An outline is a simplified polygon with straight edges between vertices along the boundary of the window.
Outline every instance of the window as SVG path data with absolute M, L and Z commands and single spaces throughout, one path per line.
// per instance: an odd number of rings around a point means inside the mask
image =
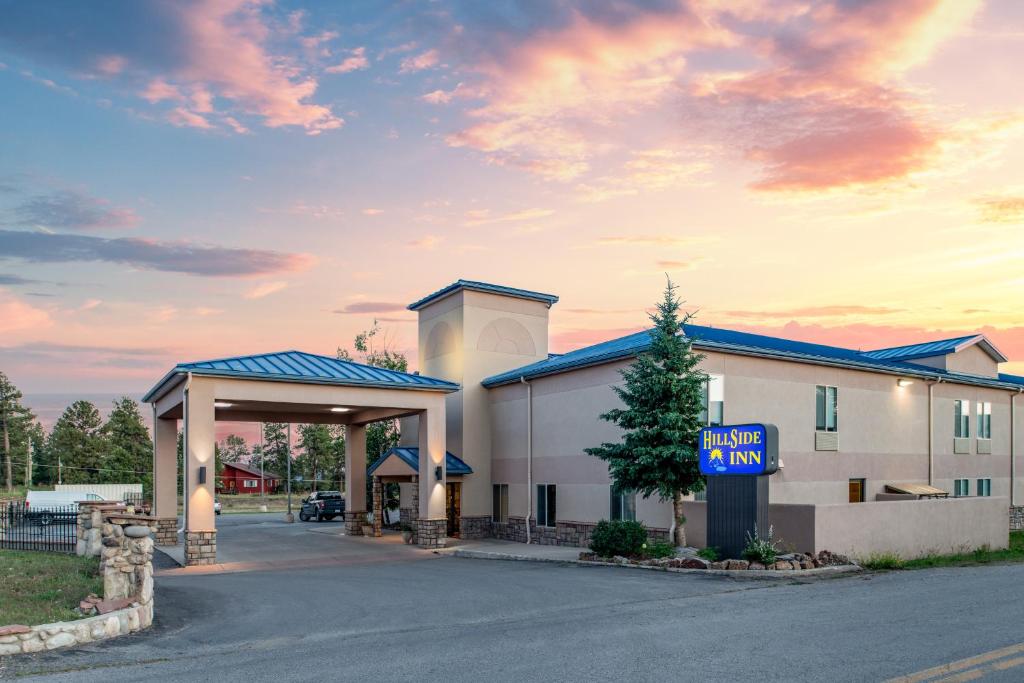
M 969 496 L 969 479 L 954 479 L 954 497 L 962 497 Z
M 622 493 L 618 493 L 612 485 L 610 496 L 610 520 L 636 521 L 636 497 L 635 492 L 629 491 Z
M 991 439 L 991 402 L 976 402 L 977 418 L 977 437 L 980 439 Z
M 865 501 L 865 479 L 861 478 L 859 479 L 849 479 L 849 503 L 860 503 Z
M 556 511 L 556 485 L 552 484 L 539 484 L 537 487 L 537 526 L 555 527 L 557 518 Z
M 243 482 L 243 488 L 258 488 L 258 480 L 252 479 L 244 479 Z
M 720 426 L 724 424 L 724 377 L 720 375 L 709 375 L 709 379 L 702 390 L 702 401 L 703 407 L 700 418 L 702 424 L 709 426 Z
M 983 479 L 978 479 L 976 483 L 976 495 L 986 497 L 991 496 L 991 478 L 985 478 Z
M 500 523 L 508 523 L 508 484 L 493 484 L 493 498 L 492 521 Z
M 954 400 L 955 438 L 969 438 L 970 434 L 969 426 L 970 416 L 970 402 L 966 400 Z
M 816 387 L 816 431 L 837 432 L 838 401 L 837 396 L 838 391 L 836 387 L 820 385 Z

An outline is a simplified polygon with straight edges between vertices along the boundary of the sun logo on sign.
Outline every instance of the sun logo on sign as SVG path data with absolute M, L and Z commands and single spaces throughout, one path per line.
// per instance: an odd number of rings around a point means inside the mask
M 710 453 L 709 458 L 709 465 L 717 462 L 724 465 L 724 460 L 722 451 L 718 448 L 714 448 Z

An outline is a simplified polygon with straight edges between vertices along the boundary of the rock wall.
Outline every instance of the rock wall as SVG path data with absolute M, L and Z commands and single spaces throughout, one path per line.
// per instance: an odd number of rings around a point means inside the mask
M 82 610 L 98 611 L 99 615 L 78 620 L 33 626 L 13 625 L 0 627 L 0 655 L 37 652 L 104 640 L 148 628 L 152 624 L 154 612 L 151 526 L 147 517 L 120 514 L 121 507 L 103 512 L 96 506 L 89 506 L 83 511 L 80 505 L 79 536 L 80 555 L 100 555 L 100 570 L 104 585 L 104 600 L 95 602 L 83 601 Z
M 1011 531 L 1024 530 L 1024 506 L 1013 506 L 1009 508 L 1009 527 Z
M 532 518 L 530 524 L 531 544 L 577 547 L 588 547 L 590 540 L 590 536 L 596 524 L 592 523 L 569 521 L 557 521 L 555 527 L 539 527 Z M 526 522 L 524 517 L 509 517 L 507 523 L 491 523 L 491 535 L 496 538 L 526 543 Z M 647 527 L 648 537 L 651 541 L 669 541 L 669 530 L 664 528 Z

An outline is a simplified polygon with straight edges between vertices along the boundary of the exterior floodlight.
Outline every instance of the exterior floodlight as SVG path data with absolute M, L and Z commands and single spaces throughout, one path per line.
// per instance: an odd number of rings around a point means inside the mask
M 900 378 L 897 382 L 899 387 L 906 387 L 911 385 L 915 382 L 912 380 L 904 378 Z
M 342 413 L 349 412 L 351 409 L 347 407 L 332 407 L 329 411 L 336 413 Z
M 214 407 L 217 408 L 229 408 L 233 406 L 233 404 L 228 402 L 216 401 L 218 402 L 214 402 Z

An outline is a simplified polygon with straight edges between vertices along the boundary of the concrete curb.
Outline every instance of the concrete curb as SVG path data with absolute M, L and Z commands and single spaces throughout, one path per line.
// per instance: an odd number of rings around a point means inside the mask
M 526 561 L 554 563 L 650 570 L 673 573 L 702 575 L 707 576 L 723 576 L 740 579 L 759 580 L 789 580 L 801 578 L 830 577 L 861 572 L 863 568 L 857 565 L 837 565 L 804 570 L 727 570 L 678 568 L 593 561 L 586 561 L 575 559 L 548 558 L 532 556 L 490 552 L 455 548 L 449 554 L 456 557 L 491 560 Z

